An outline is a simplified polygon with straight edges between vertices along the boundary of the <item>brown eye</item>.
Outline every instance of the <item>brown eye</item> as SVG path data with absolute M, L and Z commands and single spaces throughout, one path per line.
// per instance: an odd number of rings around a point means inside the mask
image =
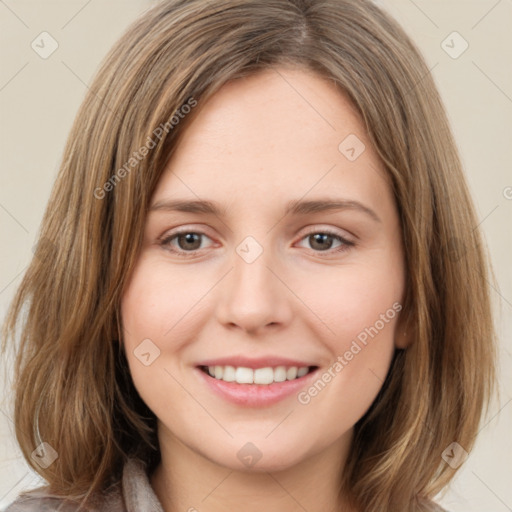
M 311 232 L 301 239 L 307 241 L 311 249 L 316 252 L 324 252 L 335 253 L 348 250 L 350 247 L 355 245 L 355 243 L 348 240 L 336 233 L 322 230 L 322 231 Z M 333 245 L 337 242 L 337 246 Z
M 321 250 L 327 250 L 331 248 L 333 244 L 333 236 L 329 234 L 323 233 L 317 233 L 309 235 L 308 240 L 310 244 L 313 249 Z
M 187 250 L 196 250 L 200 248 L 201 242 L 200 235 L 190 232 L 192 233 L 179 234 L 176 239 L 178 245 L 180 249 Z
M 176 232 L 167 236 L 161 240 L 160 245 L 176 255 L 185 257 L 194 255 L 194 253 L 202 248 L 201 245 L 203 238 L 209 238 L 204 233 L 191 231 L 179 231 L 181 232 Z

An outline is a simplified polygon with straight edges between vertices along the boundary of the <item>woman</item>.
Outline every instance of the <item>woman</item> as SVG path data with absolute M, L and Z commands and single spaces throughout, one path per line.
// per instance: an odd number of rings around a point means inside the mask
M 7 510 L 202 510 L 275 510 L 412 511 L 443 510 L 432 500 L 453 476 L 472 447 L 494 380 L 494 335 L 487 280 L 488 266 L 456 149 L 438 93 L 419 52 L 395 21 L 368 0 L 222 0 L 215 2 L 172 0 L 161 2 L 134 23 L 107 56 L 77 116 L 43 222 L 40 242 L 5 323 L 5 338 L 12 337 L 24 304 L 28 305 L 16 367 L 15 423 L 18 441 L 28 462 L 48 481 L 48 486 L 21 497 Z

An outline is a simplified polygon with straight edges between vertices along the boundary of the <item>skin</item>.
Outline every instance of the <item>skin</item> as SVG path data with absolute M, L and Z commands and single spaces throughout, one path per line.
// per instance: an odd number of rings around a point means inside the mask
M 236 355 L 255 357 L 273 355 L 311 361 L 324 373 L 350 348 L 353 339 L 404 298 L 405 271 L 399 217 L 386 173 L 367 136 L 359 116 L 346 97 L 328 81 L 312 72 L 293 68 L 278 68 L 227 83 L 204 104 L 200 103 L 158 185 L 151 204 L 173 199 L 217 201 L 225 211 L 225 216 L 158 209 L 148 213 L 142 251 L 122 297 L 123 338 L 131 374 L 139 394 L 159 419 L 158 433 L 163 461 L 151 476 L 151 483 L 166 512 L 197 510 L 212 512 L 242 509 L 246 511 L 351 510 L 338 489 L 355 424 L 371 406 L 388 371 L 395 347 L 406 347 L 400 315 L 395 314 L 308 404 L 300 404 L 295 394 L 269 407 L 251 408 L 237 406 L 212 393 L 197 374 L 195 367 L 201 360 Z M 355 208 L 284 216 L 286 202 L 296 199 L 310 200 L 322 198 L 357 201 L 374 211 L 379 220 Z M 253 263 L 247 263 L 235 250 L 247 236 L 252 236 L 264 251 Z M 367 148 L 352 162 L 337 147 L 349 134 L 355 134 Z M 133 354 L 142 340 L 149 338 L 161 352 L 148 367 Z M 263 456 L 253 467 L 245 466 L 236 455 L 250 441 Z M 176 237 L 163 246 L 159 240 L 175 233 L 177 228 L 205 235 L 189 241 Z M 355 244 L 345 246 L 335 236 L 319 244 L 310 236 L 326 229 Z M 181 257 L 175 252 L 194 252 L 193 256 Z

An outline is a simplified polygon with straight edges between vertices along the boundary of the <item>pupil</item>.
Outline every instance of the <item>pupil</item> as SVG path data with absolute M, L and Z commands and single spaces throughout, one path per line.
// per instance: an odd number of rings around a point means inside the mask
M 181 235 L 179 238 L 181 248 L 186 248 L 191 249 L 193 250 L 198 248 L 196 247 L 191 247 L 186 245 L 189 244 L 194 244 L 195 241 L 196 245 L 199 238 L 197 234 L 192 233 L 188 233 L 184 235 Z M 185 239 L 185 247 L 182 246 L 181 241 Z
M 331 243 L 324 243 L 326 238 L 332 237 L 330 236 L 332 235 L 320 233 L 318 234 L 311 235 L 313 242 L 311 245 L 314 249 L 315 248 L 315 244 L 319 243 L 318 248 L 322 250 L 328 249 L 330 248 L 332 244 L 332 240 L 331 239 Z

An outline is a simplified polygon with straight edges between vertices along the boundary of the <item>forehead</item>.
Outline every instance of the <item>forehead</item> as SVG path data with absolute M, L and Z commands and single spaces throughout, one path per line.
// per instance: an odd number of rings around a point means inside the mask
M 154 196 L 154 202 L 175 195 L 181 197 L 207 197 L 226 203 L 238 198 L 246 204 L 261 205 L 261 201 L 285 201 L 313 193 L 325 196 L 331 194 L 347 196 L 355 200 L 370 199 L 378 202 L 389 190 L 384 168 L 368 138 L 363 124 L 354 106 L 334 83 L 309 71 L 287 68 L 275 68 L 228 82 L 203 104 L 199 103 L 193 119 L 183 134 L 163 174 Z

